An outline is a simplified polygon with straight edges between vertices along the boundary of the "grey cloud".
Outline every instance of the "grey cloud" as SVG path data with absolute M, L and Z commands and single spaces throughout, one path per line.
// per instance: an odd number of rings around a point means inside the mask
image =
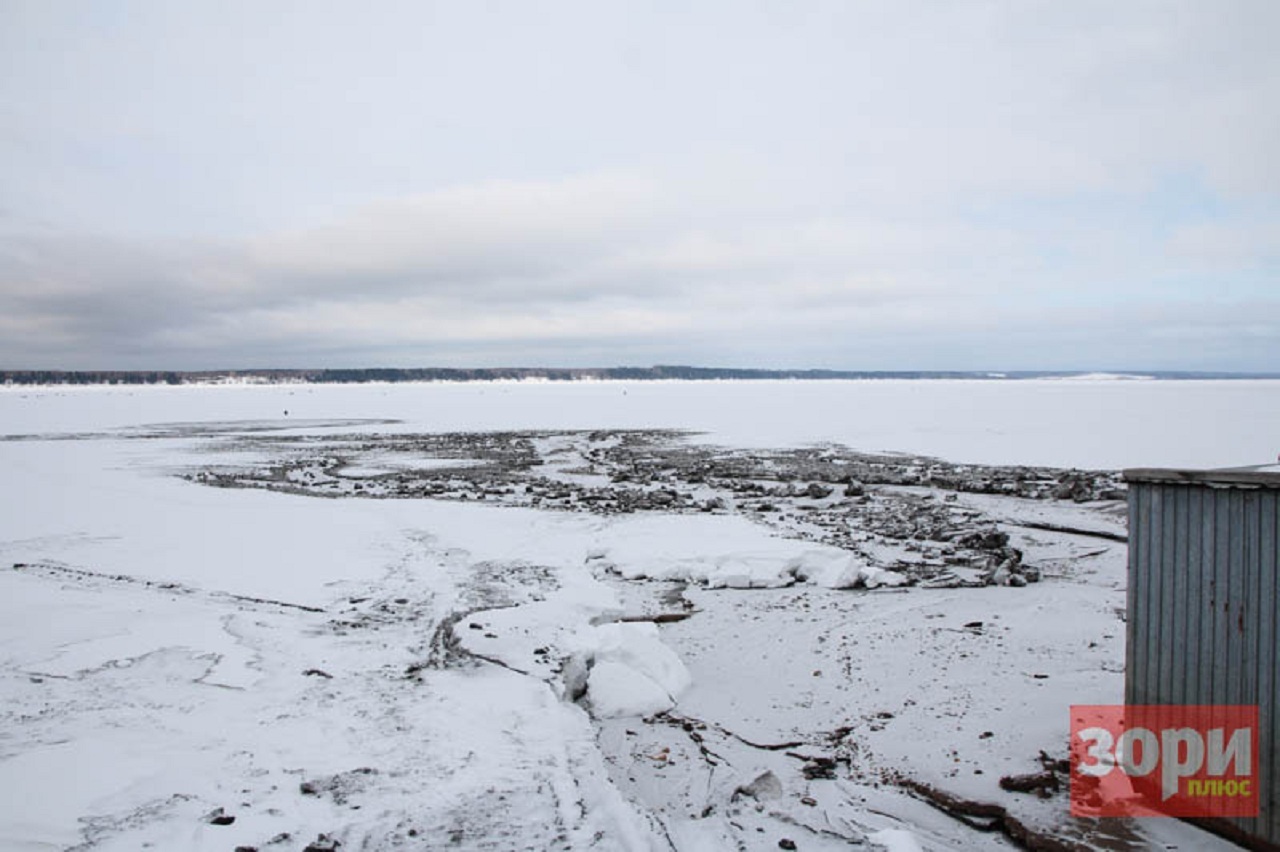
M 599 358 L 837 366 L 1048 366 L 1123 361 L 1128 338 L 1134 362 L 1268 369 L 1280 360 L 1272 294 L 1280 213 L 1280 61 L 1272 43 L 1280 8 L 1269 0 L 1082 2 L 707 4 L 525 4 L 313 3 L 306 8 L 236 1 L 216 4 L 120 3 L 79 14 L 58 3 L 0 6 L 0 197 L 0 366 L 166 366 L 343 359 L 348 363 L 445 359 L 562 361 Z M 1196 192 L 1161 194 L 1171 180 Z
M 92 366 L 100 360 L 146 366 L 157 351 L 204 367 L 260 352 L 292 359 L 343 352 L 402 358 L 453 358 L 460 352 L 543 352 L 542 363 L 594 351 L 657 352 L 663 361 L 688 360 L 700 351 L 723 361 L 845 364 L 928 367 L 917 358 L 950 358 L 952 367 L 1060 366 L 1101 356 L 1074 342 L 1093 333 L 1100 345 L 1109 339 L 1107 312 L 1101 307 L 1047 310 L 1035 303 L 1042 286 L 1010 290 L 1027 271 L 1044 270 L 1038 231 L 933 220 L 792 220 L 778 212 L 770 221 L 714 227 L 714 218 L 688 208 L 676 217 L 651 199 L 680 200 L 678 191 L 603 192 L 583 188 L 631 184 L 577 179 L 566 184 L 465 188 L 426 198 L 393 200 L 354 212 L 322 228 L 238 243 L 174 244 L 161 249 L 112 240 L 49 236 L 9 240 L 0 265 L 0 304 L 7 319 L 0 359 L 35 365 L 58 351 L 63 365 Z M 1250 329 L 1276 329 L 1274 305 L 1212 304 L 1129 328 L 1129 339 L 1184 353 L 1168 333 L 1198 320 L 1214 348 L 1205 350 L 1205 363 L 1262 363 L 1276 344 Z M 1102 268 L 1144 267 L 1140 256 L 1108 258 Z M 1048 276 L 1052 284 L 1072 276 L 1068 268 Z M 1159 304 L 1134 297 L 1143 311 Z M 1095 268 L 1088 258 L 1074 274 Z

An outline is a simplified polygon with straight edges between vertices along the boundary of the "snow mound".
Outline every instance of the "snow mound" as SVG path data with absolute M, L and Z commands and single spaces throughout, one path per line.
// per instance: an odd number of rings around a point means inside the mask
M 888 852 L 923 852 L 923 849 L 916 837 L 909 831 L 898 829 L 885 829 L 871 834 L 867 838 L 884 848 Z
M 699 583 L 711 588 L 778 588 L 796 583 L 796 573 L 803 561 L 794 557 L 780 559 L 777 554 L 766 551 L 745 551 L 705 557 L 657 559 L 641 564 L 614 565 L 616 572 L 628 579 L 678 580 Z
M 906 577 L 864 564 L 848 552 L 832 546 L 775 537 L 757 525 L 739 517 L 668 516 L 638 519 L 616 525 L 607 547 L 590 548 L 586 558 L 630 580 L 691 581 L 712 588 L 780 588 L 805 580 L 830 588 L 869 588 L 906 583 Z
M 890 587 L 901 586 L 908 582 L 908 578 L 902 574 L 868 564 L 858 558 L 845 555 L 822 560 L 814 559 L 800 570 L 799 577 L 821 587 L 832 589 L 844 589 Z
M 660 640 L 657 625 L 641 622 L 600 625 L 585 630 L 579 637 L 578 666 L 570 667 L 580 672 L 585 668 L 586 698 L 594 715 L 601 718 L 652 714 L 670 709 L 679 695 L 693 682 L 690 673 L 678 656 Z
M 653 680 L 620 662 L 607 660 L 598 662 L 591 668 L 588 678 L 588 695 L 592 712 L 598 718 L 650 715 L 670 709 L 674 703 L 673 698 Z

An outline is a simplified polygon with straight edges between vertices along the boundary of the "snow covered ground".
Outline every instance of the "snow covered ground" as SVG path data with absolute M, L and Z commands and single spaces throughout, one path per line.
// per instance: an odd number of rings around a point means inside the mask
M 1227 848 L 1222 842 L 1175 821 L 1089 824 L 1069 820 L 1065 792 L 1043 798 L 1000 790 L 1001 776 L 1043 771 L 1039 753 L 1065 758 L 1068 704 L 1121 701 L 1125 551 L 1116 500 L 1058 501 L 940 485 L 868 483 L 860 495 L 842 484 L 704 476 L 697 465 L 741 466 L 711 450 L 680 456 L 683 467 L 620 480 L 616 453 L 631 429 L 687 429 L 708 435 L 644 439 L 706 447 L 795 448 L 833 441 L 855 450 L 925 454 L 962 462 L 1102 468 L 1160 464 L 1245 465 L 1274 460 L 1280 382 L 1062 382 L 1057 381 L 333 386 L 0 389 L 0 848 L 11 849 L 578 849 L 870 848 L 947 850 L 1012 848 L 1019 832 L 1039 832 L 1085 848 Z M 903 518 L 996 527 L 1008 540 L 981 546 L 895 532 Z M 414 455 L 418 434 L 541 429 L 542 437 L 489 440 Z M 965 586 L 1008 548 L 1019 550 L 1027 585 Z M 445 483 L 440 493 L 369 500 L 370 492 L 421 476 Z M 939 808 L 927 791 L 999 809 L 995 817 Z M 627 487 L 641 497 L 640 511 L 583 500 Z M 253 481 L 207 479 L 208 471 L 252 473 Z M 515 466 L 486 481 L 497 457 Z
M 1280 419 L 1280 381 L 1100 381 L 1066 379 L 1018 381 L 817 381 L 489 383 L 323 386 L 238 386 L 49 388 L 0 387 L 5 433 L 85 432 L 179 422 L 274 420 L 288 410 L 290 419 L 399 418 L 406 430 L 457 431 L 511 429 L 669 428 L 708 432 L 719 442 L 738 446 L 781 447 L 833 440 L 861 450 L 920 453 L 954 461 L 1112 468 L 1144 466 L 1220 467 L 1275 462 L 1278 452 L 1274 426 Z

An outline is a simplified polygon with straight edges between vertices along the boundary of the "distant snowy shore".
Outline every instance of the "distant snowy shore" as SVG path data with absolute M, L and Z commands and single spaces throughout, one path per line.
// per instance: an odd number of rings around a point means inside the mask
M 1280 422 L 1280 380 L 1129 381 L 876 379 L 870 380 L 793 381 L 789 380 L 534 382 L 519 381 L 328 384 L 269 384 L 10 387 L 0 391 L 0 420 L 8 433 L 29 435 L 123 429 L 170 423 L 292 419 L 300 428 L 309 420 L 395 419 L 404 425 L 385 428 L 441 432 L 521 429 L 670 429 L 696 432 L 727 446 L 773 448 L 832 442 L 870 452 L 906 452 L 958 462 L 1047 465 L 1093 469 L 1140 467 L 1230 467 L 1273 462 L 1280 452 L 1274 425 Z
M 731 381 L 968 380 L 1013 381 L 1043 379 L 1078 381 L 1185 380 L 1237 380 L 1280 378 L 1280 373 L 1258 373 L 1211 371 L 957 371 L 953 370 L 873 371 L 814 369 L 795 370 L 669 366 L 645 367 L 579 368 L 398 368 L 230 370 L 208 371 L 130 371 L 0 370 L 0 386 L 54 386 L 111 385 L 220 386 L 330 384 L 372 384 L 458 382 L 527 382 L 534 383 L 636 381 Z

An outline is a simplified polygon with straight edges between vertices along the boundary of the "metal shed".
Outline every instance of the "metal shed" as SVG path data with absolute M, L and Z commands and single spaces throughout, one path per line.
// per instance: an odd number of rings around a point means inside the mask
M 1129 555 L 1128 564 L 1126 705 L 1259 705 L 1259 756 L 1260 816 L 1214 821 L 1210 827 L 1256 849 L 1280 848 L 1280 655 L 1280 560 L 1276 537 L 1280 519 L 1280 466 L 1203 471 L 1137 469 L 1124 471 L 1129 485 Z

